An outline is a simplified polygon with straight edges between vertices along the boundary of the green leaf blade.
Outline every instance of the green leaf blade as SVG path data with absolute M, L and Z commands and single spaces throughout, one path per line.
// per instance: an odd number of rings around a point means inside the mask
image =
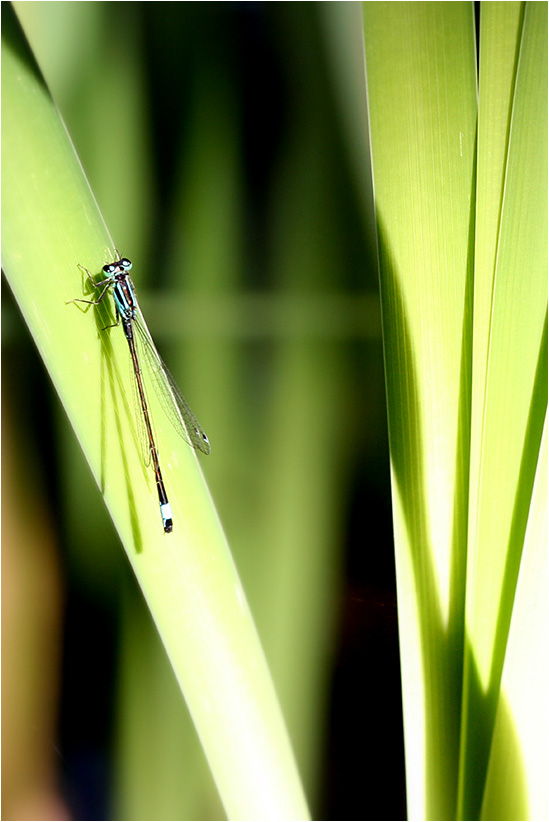
M 85 296 L 88 284 L 77 264 L 85 265 L 95 276 L 115 249 L 62 122 L 19 29 L 11 5 L 5 8 L 2 23 L 3 154 L 2 159 L 3 266 L 10 285 L 77 435 L 125 547 L 189 707 L 229 818 L 305 819 L 309 816 L 284 722 L 256 630 L 229 549 L 194 452 L 177 434 L 163 415 L 154 396 L 149 398 L 162 460 L 162 468 L 174 514 L 174 533 L 163 534 L 153 473 L 144 466 L 137 443 L 127 345 L 120 328 L 104 329 L 112 320 L 113 304 L 84 308 L 66 301 Z
M 396 559 L 406 747 L 408 811 L 411 818 L 454 818 L 456 798 L 465 557 L 469 414 L 472 230 L 476 109 L 475 41 L 472 8 L 469 4 L 367 3 L 363 4 L 375 200 L 378 223 L 381 287 L 391 456 Z

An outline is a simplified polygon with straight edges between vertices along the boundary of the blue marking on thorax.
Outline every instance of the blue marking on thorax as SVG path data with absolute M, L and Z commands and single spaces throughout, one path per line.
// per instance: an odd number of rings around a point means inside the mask
M 132 320 L 136 318 L 136 303 L 133 289 L 128 281 L 127 277 L 123 277 L 116 281 L 113 288 L 113 295 L 118 312 L 123 320 Z

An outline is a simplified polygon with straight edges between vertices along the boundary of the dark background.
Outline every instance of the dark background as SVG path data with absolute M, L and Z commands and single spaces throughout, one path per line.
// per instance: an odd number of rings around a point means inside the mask
M 346 305 L 372 305 L 371 315 L 346 313 L 343 321 L 318 332 L 324 346 L 334 345 L 344 365 L 345 390 L 334 426 L 338 439 L 337 479 L 338 531 L 335 540 L 339 566 L 333 585 L 333 635 L 327 639 L 329 657 L 317 771 L 305 781 L 315 820 L 405 819 L 405 806 L 401 698 L 389 473 L 375 258 L 367 191 L 362 191 L 333 57 L 332 29 L 326 6 L 360 6 L 353 3 L 161 3 L 30 4 L 44 7 L 36 31 L 51 19 L 50 46 L 26 29 L 114 235 L 124 249 L 137 247 L 154 274 L 151 290 L 170 281 L 170 256 L 178 245 L 173 241 L 174 207 L 181 175 L 189 177 L 197 118 L 212 122 L 202 139 L 228 145 L 227 154 L 238 158 L 239 281 L 231 294 L 276 294 L 281 287 L 273 261 L 284 233 L 274 227 L 274 214 L 284 226 L 284 203 L 275 201 L 281 177 L 295 164 L 296 201 L 305 203 L 307 180 L 311 180 L 310 220 L 292 235 L 297 248 L 324 245 L 329 235 L 330 260 L 320 272 L 299 265 L 284 287 L 303 296 L 328 293 L 345 295 Z M 115 534 L 79 455 L 45 373 L 5 285 L 3 289 L 3 434 L 10 444 L 3 486 L 36 493 L 36 508 L 47 524 L 48 560 L 58 583 L 46 612 L 59 612 L 59 659 L 52 661 L 53 692 L 52 725 L 58 742 L 47 745 L 60 792 L 75 819 L 135 818 L 117 816 L 117 728 L 124 719 L 119 700 L 120 657 L 128 629 L 149 635 L 158 643 Z M 89 78 L 128 58 L 139 75 L 137 106 L 144 120 L 149 164 L 134 218 L 116 204 L 124 198 L 124 157 L 102 172 L 100 134 L 108 147 L 110 133 L 124 131 L 127 99 L 119 99 L 120 130 L 112 114 L 99 124 Z M 241 352 L 254 397 L 267 393 L 267 401 L 257 404 L 258 414 L 268 414 L 268 385 L 273 352 L 281 340 L 267 329 L 242 330 Z M 65 39 L 55 6 L 97 6 L 96 29 Z M 74 63 L 74 79 L 46 60 L 66 43 L 71 49 L 91 52 Z M 91 583 L 88 565 L 96 563 L 91 521 L 108 547 L 99 559 L 98 579 Z M 216 488 L 217 476 L 209 481 L 231 544 L 239 542 Z M 196 804 L 196 818 L 211 818 L 208 800 Z M 234 556 L 254 609 L 244 561 Z M 4 585 L 10 586 L 10 566 L 4 568 Z M 131 629 L 120 625 L 130 609 Z M 84 498 L 83 512 L 73 497 Z M 39 596 L 49 595 L 39 584 Z

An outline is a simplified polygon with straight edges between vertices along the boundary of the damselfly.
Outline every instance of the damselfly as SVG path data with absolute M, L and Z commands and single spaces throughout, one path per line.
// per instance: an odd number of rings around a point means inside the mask
M 121 322 L 128 344 L 148 442 L 147 449 L 153 464 L 164 532 L 169 534 L 173 529 L 172 512 L 163 481 L 143 381 L 138 352 L 137 339 L 157 394 L 166 414 L 180 435 L 193 447 L 208 455 L 211 450 L 210 442 L 159 355 L 138 306 L 133 283 L 129 275 L 132 265 L 130 259 L 122 258 L 103 267 L 104 279 L 96 283 L 88 270 L 80 266 L 87 274 L 94 288 L 104 287 L 97 300 L 74 299 L 69 302 L 81 302 L 94 305 L 100 304 L 111 288 L 116 310 L 116 326 Z

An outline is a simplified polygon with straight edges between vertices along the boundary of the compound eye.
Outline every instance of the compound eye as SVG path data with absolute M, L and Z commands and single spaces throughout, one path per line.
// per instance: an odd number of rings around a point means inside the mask
M 114 264 L 107 264 L 103 266 L 103 272 L 108 275 L 111 275 L 115 272 L 116 268 Z
M 119 264 L 124 270 L 129 271 L 132 267 L 132 263 L 129 259 L 125 258 L 124 258 L 120 260 Z

